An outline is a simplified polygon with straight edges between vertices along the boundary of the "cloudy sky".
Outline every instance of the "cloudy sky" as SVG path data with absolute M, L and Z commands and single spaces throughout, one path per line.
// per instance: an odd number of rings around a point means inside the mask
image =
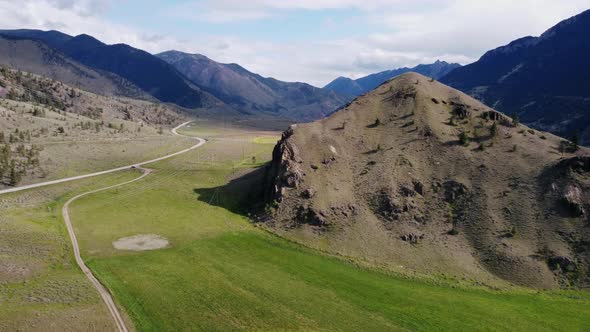
M 590 8 L 590 0 L 412 0 L 124 0 L 0 0 L 0 29 L 22 28 L 53 29 L 75 35 L 85 32 L 107 43 L 125 43 L 155 53 L 171 49 L 204 54 L 217 61 L 239 63 L 251 71 L 289 81 L 302 81 L 321 86 L 339 76 L 358 77 L 382 70 L 433 62 L 438 59 L 465 64 L 476 60 L 486 51 L 526 35 L 537 35 L 558 22 Z

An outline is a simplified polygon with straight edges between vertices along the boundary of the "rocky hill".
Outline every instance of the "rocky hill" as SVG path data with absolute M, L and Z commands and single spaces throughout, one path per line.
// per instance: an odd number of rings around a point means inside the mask
M 561 22 L 538 37 L 524 37 L 486 53 L 476 62 L 453 71 L 441 79 L 442 82 L 465 92 L 507 114 L 519 113 L 520 117 L 523 122 L 541 130 L 546 130 L 565 137 L 571 137 L 576 131 L 580 132 L 584 144 L 590 144 L 590 82 L 587 78 L 590 74 L 590 40 L 587 35 L 590 30 L 590 9 L 576 16 Z
M 272 164 L 266 170 L 266 224 L 278 233 L 296 241 L 330 252 L 351 257 L 396 270 L 446 275 L 489 283 L 507 282 L 542 288 L 566 287 L 570 285 L 585 286 L 589 285 L 590 245 L 589 214 L 590 157 L 586 156 L 587 150 L 553 135 L 531 129 L 494 110 L 465 94 L 416 73 L 407 73 L 387 82 L 324 120 L 292 126 L 275 147 Z
M 317 88 L 305 83 L 293 82 L 285 82 L 255 74 L 236 64 L 225 64 L 219 63 L 199 54 L 189 54 L 177 51 L 169 51 L 156 55 L 171 64 L 193 82 L 225 102 L 248 113 L 276 115 L 300 121 L 316 120 L 330 113 L 345 103 L 345 99 L 333 91 Z

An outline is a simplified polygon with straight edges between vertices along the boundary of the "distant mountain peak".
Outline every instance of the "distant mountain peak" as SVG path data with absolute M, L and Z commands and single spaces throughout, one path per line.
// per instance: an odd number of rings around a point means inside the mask
M 399 75 L 409 72 L 416 72 L 437 79 L 443 76 L 454 69 L 460 67 L 460 65 L 455 63 L 451 64 L 437 59 L 435 63 L 429 64 L 421 64 L 412 68 L 404 67 L 380 72 L 356 79 L 347 78 L 342 76 L 337 78 L 325 86 L 324 89 L 328 89 L 349 97 L 350 98 L 358 96 L 374 89 L 378 86 L 390 79 Z

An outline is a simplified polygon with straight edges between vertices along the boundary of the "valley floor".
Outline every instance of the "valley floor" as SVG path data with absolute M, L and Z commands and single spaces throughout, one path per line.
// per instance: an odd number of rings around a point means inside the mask
M 240 189 L 253 185 L 247 179 L 233 180 L 260 167 L 269 159 L 278 134 L 240 130 L 229 127 L 203 127 L 198 123 L 178 132 L 206 137 L 210 141 L 201 148 L 168 160 L 149 165 L 154 171 L 148 177 L 123 187 L 83 197 L 71 205 L 70 214 L 85 261 L 102 282 L 111 290 L 117 302 L 129 318 L 128 325 L 140 331 L 225 330 L 369 330 L 548 330 L 581 331 L 590 326 L 590 294 L 583 292 L 540 292 L 517 288 L 499 291 L 460 284 L 451 280 L 420 280 L 360 267 L 341 258 L 328 256 L 282 239 L 252 224 L 241 212 L 246 199 Z M 0 330 L 114 330 L 111 319 L 95 291 L 76 267 L 60 212 L 64 202 L 78 193 L 129 180 L 140 175 L 133 170 L 96 178 L 0 197 Z M 113 241 L 138 234 L 154 234 L 167 239 L 170 244 L 164 249 L 145 251 L 122 251 L 113 248 Z

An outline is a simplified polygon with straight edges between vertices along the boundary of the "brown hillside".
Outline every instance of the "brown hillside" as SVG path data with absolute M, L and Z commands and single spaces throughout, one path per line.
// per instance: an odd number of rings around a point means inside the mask
M 272 164 L 267 172 L 269 208 L 272 217 L 269 225 L 276 231 L 297 241 L 335 253 L 359 258 L 392 268 L 423 273 L 442 273 L 485 282 L 507 281 L 518 284 L 546 288 L 588 284 L 590 236 L 587 214 L 590 208 L 587 189 L 590 184 L 590 159 L 581 155 L 587 153 L 586 148 L 571 154 L 571 144 L 553 135 L 512 124 L 512 120 L 454 89 L 415 73 L 409 73 L 398 77 L 357 99 L 344 109 L 323 120 L 291 127 L 275 148 Z M 463 132 L 468 141 L 462 143 L 459 135 Z

